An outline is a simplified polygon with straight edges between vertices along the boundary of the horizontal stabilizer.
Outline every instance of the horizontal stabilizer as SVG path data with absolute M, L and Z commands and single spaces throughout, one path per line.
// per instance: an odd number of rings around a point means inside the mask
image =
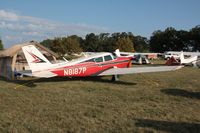
M 24 71 L 17 71 L 18 74 L 19 72 L 19 74 L 31 77 L 37 77 L 44 78 L 48 78 L 57 76 L 57 75 L 51 72 L 47 71 L 43 71 L 33 72 L 32 74 L 31 70 L 26 70 Z
M 159 66 L 155 67 L 140 67 L 124 68 L 113 68 L 105 71 L 100 74 L 99 76 L 108 75 L 119 75 L 128 74 L 141 73 L 156 72 L 171 71 L 173 71 L 181 68 L 184 66 Z
M 32 73 L 32 71 L 30 70 L 25 70 L 23 71 L 17 71 L 16 74 L 19 74 L 31 77 L 33 76 Z

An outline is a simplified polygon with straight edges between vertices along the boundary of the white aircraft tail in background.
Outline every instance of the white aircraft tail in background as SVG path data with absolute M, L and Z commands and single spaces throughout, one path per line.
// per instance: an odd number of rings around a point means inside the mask
M 115 52 L 116 56 L 119 57 L 121 56 L 120 53 L 119 49 L 116 49 Z
M 180 57 L 180 63 L 183 64 L 190 64 L 190 63 L 194 65 L 196 64 L 198 56 L 197 58 L 197 56 L 193 56 L 189 58 L 185 59 L 184 56 L 183 52 L 181 52 Z

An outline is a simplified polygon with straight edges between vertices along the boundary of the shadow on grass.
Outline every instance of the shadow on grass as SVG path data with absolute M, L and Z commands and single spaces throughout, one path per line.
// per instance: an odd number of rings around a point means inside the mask
M 74 81 L 88 81 L 104 83 L 114 84 L 125 85 L 136 85 L 136 83 L 129 82 L 123 81 L 112 81 L 108 79 L 104 79 L 101 77 L 71 77 L 73 78 L 65 77 L 61 77 L 45 78 L 27 78 L 15 80 L 8 80 L 4 78 L 0 77 L 0 80 L 7 81 L 5 82 L 10 82 L 25 86 L 29 87 L 33 88 L 31 87 L 36 87 L 36 84 L 33 83 L 37 83 L 54 82 L 58 82 L 69 81 L 67 82 Z
M 71 77 L 73 78 L 65 77 L 60 77 L 46 78 L 42 78 L 36 81 L 37 82 L 52 82 L 67 81 L 90 81 L 94 82 L 107 83 L 114 84 L 129 85 L 136 85 L 136 83 L 129 82 L 123 81 L 111 81 L 111 79 L 104 79 L 101 77 L 97 77 L 93 76 L 95 77 Z
M 13 83 L 20 85 L 23 85 L 29 87 L 36 87 L 36 84 L 33 83 L 37 80 L 39 79 L 32 79 L 28 78 L 30 79 L 20 80 L 18 79 L 14 80 L 10 80 L 6 78 L 2 77 L 0 77 L 0 80 L 3 81 Z
M 189 92 L 189 91 L 175 88 L 173 89 L 164 89 L 160 91 L 166 94 L 176 96 L 180 96 L 190 98 L 200 99 L 200 92 Z
M 165 132 L 180 133 L 189 133 L 187 132 L 194 133 L 199 133 L 200 129 L 200 124 L 196 123 L 192 123 L 180 122 L 175 122 L 161 121 L 145 119 L 136 119 L 136 121 L 135 126 L 139 127 L 148 128 L 152 128 L 156 130 L 167 131 Z

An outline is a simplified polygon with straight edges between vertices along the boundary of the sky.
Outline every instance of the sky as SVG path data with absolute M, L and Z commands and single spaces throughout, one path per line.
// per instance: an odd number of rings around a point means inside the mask
M 33 40 L 40 41 L 50 38 L 73 35 L 75 34 L 83 37 L 87 34 L 92 32 L 96 34 L 102 33 L 125 32 L 131 32 L 135 35 L 140 35 L 149 38 L 155 30 L 164 30 L 168 27 L 173 27 L 178 30 L 188 30 L 200 24 L 200 0 L 0 0 L 0 37 L 4 44 L 4 47 L 7 48 L 15 44 Z

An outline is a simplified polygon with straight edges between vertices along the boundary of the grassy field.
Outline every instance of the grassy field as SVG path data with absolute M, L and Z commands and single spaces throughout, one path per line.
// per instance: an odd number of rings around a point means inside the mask
M 69 133 L 80 132 L 115 132 L 113 133 L 129 132 L 200 132 L 200 69 L 187 67 L 180 70 L 173 72 L 152 73 L 128 75 L 121 76 L 119 82 L 110 82 L 111 77 L 93 78 L 59 78 L 26 80 L 13 82 L 4 80 L 2 77 L 0 80 L 0 132 L 17 132 L 21 133 L 26 132 L 65 132 Z

